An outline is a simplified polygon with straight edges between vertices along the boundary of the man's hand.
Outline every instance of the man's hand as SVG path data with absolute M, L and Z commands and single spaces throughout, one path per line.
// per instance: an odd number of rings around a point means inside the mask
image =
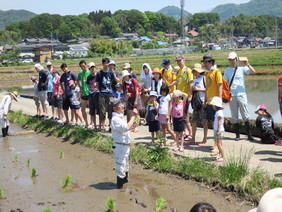
M 132 111 L 132 115 L 136 117 L 138 113 L 138 111 L 135 107 Z
M 5 120 L 7 120 L 7 115 L 4 115 L 3 118 Z

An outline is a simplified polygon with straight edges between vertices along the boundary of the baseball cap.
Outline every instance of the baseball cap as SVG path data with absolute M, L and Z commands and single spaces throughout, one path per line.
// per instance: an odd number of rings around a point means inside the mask
M 261 105 L 258 106 L 255 112 L 256 114 L 258 111 L 259 110 L 266 110 L 266 106 L 261 104 Z
M 184 59 L 184 55 L 178 55 L 175 59 L 176 61 L 183 60 Z
M 94 62 L 90 62 L 88 65 L 89 69 L 90 68 L 94 66 L 95 68 L 95 63 Z
M 234 52 L 230 52 L 228 56 L 228 59 L 233 59 L 237 58 L 237 54 Z
M 37 79 L 35 76 L 32 76 L 31 79 L 31 81 L 33 81 Z
M 53 64 L 51 62 L 47 62 L 46 65 L 47 66 L 51 66 Z
M 168 58 L 164 58 L 166 59 L 163 59 L 161 66 L 163 66 L 163 67 L 169 64 L 170 64 L 170 60 Z

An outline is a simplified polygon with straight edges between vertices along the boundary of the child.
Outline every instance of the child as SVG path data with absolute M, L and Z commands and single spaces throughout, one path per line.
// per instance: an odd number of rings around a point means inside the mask
M 224 136 L 224 116 L 223 112 L 222 99 L 219 97 L 216 96 L 212 98 L 210 103 L 215 111 L 216 111 L 215 116 L 213 130 L 214 128 L 214 136 L 215 142 L 218 148 L 219 152 L 218 157 L 215 158 L 215 161 L 218 162 L 224 162 L 224 152 L 222 142 L 222 140 Z
M 170 121 L 169 109 L 171 101 L 171 98 L 169 94 L 170 90 L 170 89 L 167 85 L 163 85 L 161 88 L 161 93 L 160 104 L 158 112 L 158 119 L 161 125 L 162 133 L 163 139 L 164 137 L 164 142 L 163 144 L 165 147 L 166 143 L 166 131 L 168 131 L 171 135 L 174 141 L 175 139 L 175 135 L 171 128 L 170 127 L 169 121 Z
M 172 151 L 179 152 L 184 152 L 183 142 L 184 142 L 183 134 L 184 130 L 184 107 L 185 107 L 188 96 L 188 95 L 178 90 L 175 90 L 173 93 L 172 97 L 172 101 L 170 105 L 169 114 L 172 113 L 173 121 L 173 128 L 176 135 L 175 138 L 175 142 L 171 145 L 174 146 L 178 146 Z M 180 98 L 183 97 L 183 99 Z M 180 145 L 179 143 L 180 140 Z
M 118 83 L 115 85 L 116 91 L 113 92 L 113 96 L 120 100 L 120 101 L 123 105 L 124 101 L 124 94 L 122 88 L 122 84 L 120 83 Z
M 152 143 L 154 143 L 155 139 L 155 133 L 157 136 L 157 132 L 160 130 L 159 121 L 156 119 L 157 113 L 159 106 L 158 102 L 156 101 L 158 96 L 156 91 L 151 91 L 149 95 L 150 95 L 149 100 L 147 103 L 145 118 L 148 122 L 149 130 L 150 133 L 151 131 Z
M 152 73 L 153 75 L 152 82 L 151 91 L 156 91 L 159 98 L 161 95 L 161 86 L 164 85 L 165 85 L 165 83 L 162 78 L 162 73 L 159 68 L 154 68 Z
M 53 90 L 52 95 L 54 106 L 54 114 L 57 114 L 58 116 L 58 117 L 54 119 L 59 123 L 63 123 L 63 110 L 62 108 L 63 104 L 63 100 L 62 96 L 63 94 L 63 90 L 61 89 L 60 82 L 60 76 L 57 71 L 58 70 L 53 69 L 52 72 L 53 80 L 52 78 L 53 86 Z
M 37 111 L 36 116 L 41 116 L 41 112 L 40 103 L 38 96 L 38 82 L 36 77 L 34 76 L 32 76 L 31 79 L 32 83 L 34 83 L 34 94 L 33 98 L 36 106 Z
M 73 111 L 75 118 L 76 123 L 73 125 L 78 126 L 84 126 L 82 117 L 80 113 L 80 100 L 79 102 L 80 96 L 80 90 L 78 86 L 77 87 L 75 83 L 72 79 L 71 81 L 70 79 L 69 84 L 71 88 L 72 93 L 71 102 L 71 110 Z M 78 118 L 81 123 L 79 125 L 78 122 Z
M 195 144 L 195 139 L 197 127 L 197 122 L 201 121 L 204 131 L 204 137 L 201 143 L 197 144 L 201 146 L 202 146 L 206 145 L 207 141 L 207 136 L 208 128 L 206 116 L 206 113 L 203 107 L 203 106 L 205 99 L 205 90 L 206 92 L 205 83 L 205 78 L 204 76 L 205 70 L 202 69 L 202 65 L 198 63 L 196 63 L 193 68 L 192 72 L 195 77 L 195 78 L 192 85 L 192 100 L 191 104 L 193 109 L 192 122 L 192 138 L 190 142 L 187 143 L 190 144 Z M 196 104 L 196 101 L 198 101 L 198 104 Z M 195 97 L 198 96 L 197 98 Z
M 274 124 L 272 116 L 267 112 L 266 107 L 265 105 L 260 105 L 256 108 L 258 109 L 254 112 L 259 115 L 258 116 L 256 120 L 256 127 L 260 130 L 261 134 L 260 139 L 261 137 L 261 142 L 264 144 L 271 144 L 282 145 L 281 140 L 281 138 L 275 135 L 274 128 Z

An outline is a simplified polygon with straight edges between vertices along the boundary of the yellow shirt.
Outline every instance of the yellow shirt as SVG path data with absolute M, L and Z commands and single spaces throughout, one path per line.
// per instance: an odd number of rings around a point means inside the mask
M 193 80 L 193 76 L 192 71 L 191 69 L 184 66 L 183 68 L 179 70 L 176 77 L 178 82 L 177 89 L 189 95 L 190 95 L 190 84 Z
M 163 74 L 162 73 L 162 78 L 167 86 L 168 85 L 169 85 L 173 83 L 174 80 L 175 82 L 176 78 L 175 72 L 174 74 L 172 68 L 168 70 L 164 70 L 164 68 L 162 68 L 161 71 Z M 175 84 L 174 86 L 170 87 L 170 89 L 169 93 L 173 93 L 176 88 Z
M 222 75 L 220 71 L 221 70 L 215 69 L 213 70 L 205 73 L 206 79 L 206 85 L 207 91 L 206 89 L 207 104 L 210 104 L 211 100 L 211 98 L 215 96 L 219 96 L 218 87 L 217 85 L 220 84 L 222 84 Z

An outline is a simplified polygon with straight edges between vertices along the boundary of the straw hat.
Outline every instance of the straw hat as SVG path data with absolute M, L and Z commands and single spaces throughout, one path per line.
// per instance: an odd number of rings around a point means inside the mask
M 130 63 L 125 63 L 124 66 L 123 70 L 124 69 L 126 69 L 131 68 L 131 67 Z
M 222 108 L 223 107 L 222 103 L 222 99 L 220 97 L 216 96 L 214 97 L 212 97 L 211 100 L 210 104 L 215 106 L 218 107 Z
M 127 71 L 129 70 L 123 70 L 122 73 L 122 78 L 124 78 L 126 76 L 130 76 L 131 74 Z
M 154 68 L 152 74 L 153 74 L 157 73 L 161 75 L 162 73 L 159 68 Z
M 195 63 L 192 69 L 192 71 L 197 71 L 198 73 L 202 73 L 206 71 L 202 69 L 202 65 L 200 63 L 196 63 L 196 65 Z
M 17 91 L 14 91 L 10 92 L 10 95 L 12 95 L 15 101 L 18 101 L 17 96 L 18 96 L 18 92 Z
M 89 68 L 94 67 L 95 67 L 95 63 L 94 62 L 90 62 L 88 65 Z
M 175 90 L 172 95 L 172 98 L 174 98 L 182 96 L 182 92 L 179 90 Z

